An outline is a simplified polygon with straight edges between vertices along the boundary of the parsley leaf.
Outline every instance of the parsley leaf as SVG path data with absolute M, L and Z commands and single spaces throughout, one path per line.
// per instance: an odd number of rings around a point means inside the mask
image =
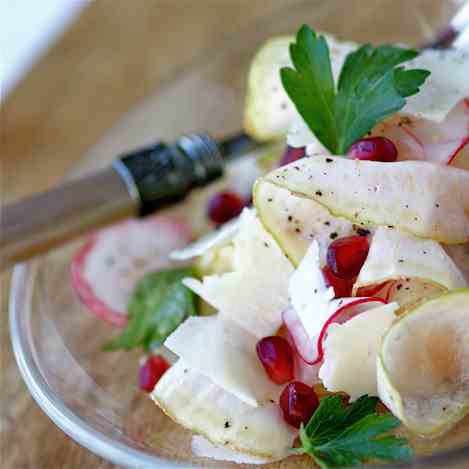
M 329 49 L 325 38 L 317 35 L 312 29 L 304 24 L 297 34 L 295 43 L 290 44 L 290 54 L 294 68 L 284 67 L 280 72 L 283 86 L 299 112 L 311 130 L 325 147 L 333 154 L 344 154 L 353 142 L 365 135 L 380 121 L 403 108 L 406 102 L 405 98 L 417 93 L 430 72 L 419 69 L 405 69 L 398 65 L 414 58 L 419 54 L 416 50 L 384 45 L 375 48 L 367 44 L 348 54 L 342 67 L 336 90 L 332 73 Z
M 349 406 L 344 407 L 340 396 L 336 395 L 327 397 L 322 399 L 318 408 L 309 421 L 306 426 L 301 426 L 299 435 L 302 447 L 293 449 L 293 452 L 301 454 L 309 454 L 321 468 L 326 469 L 359 465 L 371 459 L 391 460 L 392 461 L 409 459 L 413 453 L 408 445 L 407 440 L 387 434 L 401 424 L 399 420 L 390 414 L 382 415 L 375 414 L 375 410 L 378 399 L 365 395 Z
M 125 330 L 115 339 L 102 346 L 105 351 L 111 351 L 119 349 L 130 349 L 135 347 L 142 346 L 147 350 L 161 346 L 164 341 L 188 316 L 196 314 L 193 293 L 182 284 L 182 279 L 191 275 L 191 271 L 187 269 L 170 269 L 157 272 L 146 274 L 136 287 L 130 299 L 128 307 L 129 320 Z

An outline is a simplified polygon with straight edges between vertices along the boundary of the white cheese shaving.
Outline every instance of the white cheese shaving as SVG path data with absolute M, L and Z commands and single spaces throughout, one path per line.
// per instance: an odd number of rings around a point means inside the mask
M 331 324 L 325 342 L 325 350 L 324 361 L 319 371 L 319 376 L 327 390 L 334 392 L 342 391 L 348 393 L 352 401 L 364 394 L 377 395 L 376 358 L 380 349 L 381 340 L 384 334 L 391 325 L 395 317 L 394 313 L 398 307 L 395 302 L 365 311 L 342 324 Z
M 189 367 L 206 376 L 217 385 L 229 392 L 247 404 L 254 406 L 273 400 L 277 401 L 282 389 L 267 378 L 266 374 L 256 354 L 256 337 L 247 331 L 217 315 L 206 317 L 190 317 L 171 334 L 164 343 L 166 347 L 181 358 Z
M 252 212 L 246 210 L 242 212 L 239 232 L 233 240 L 234 248 L 234 254 L 233 259 L 234 271 L 220 275 L 205 276 L 201 281 L 194 279 L 185 279 L 184 284 L 220 312 L 223 317 L 235 322 L 259 338 L 275 334 L 281 324 L 281 313 L 288 305 L 288 280 L 293 268 L 273 238 L 263 227 L 261 223 Z

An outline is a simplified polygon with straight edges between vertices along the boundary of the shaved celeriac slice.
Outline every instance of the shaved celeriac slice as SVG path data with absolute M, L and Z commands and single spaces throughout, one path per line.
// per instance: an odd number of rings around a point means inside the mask
M 377 363 L 379 396 L 386 405 L 411 431 L 424 436 L 437 436 L 446 431 L 469 412 L 469 289 L 459 289 L 429 300 L 410 311 L 394 324 L 384 337 Z
M 365 286 L 382 283 L 391 280 L 403 280 L 407 278 L 416 278 L 425 282 L 437 284 L 449 290 L 466 287 L 467 283 L 463 275 L 438 242 L 432 240 L 417 238 L 393 228 L 378 227 L 371 240 L 368 255 L 354 286 L 354 291 Z
M 256 406 L 272 400 L 277 401 L 282 388 L 269 380 L 256 354 L 257 337 L 233 322 L 224 320 L 221 315 L 207 317 L 190 317 L 175 330 L 166 340 L 164 344 L 167 348 L 177 355 L 191 368 L 209 378 L 212 382 L 251 406 Z
M 324 345 L 324 360 L 319 372 L 319 376 L 327 390 L 335 392 L 341 391 L 347 393 L 353 401 L 364 394 L 377 395 L 376 366 L 376 358 L 379 352 L 382 337 L 395 319 L 395 312 L 399 306 L 395 303 L 390 303 L 365 311 L 342 324 L 331 324 Z
M 287 189 L 261 179 L 256 184 L 254 190 L 254 202 L 258 216 L 265 227 L 277 241 L 281 248 L 295 265 L 299 264 L 312 240 L 317 240 L 320 246 L 320 263 L 325 264 L 324 254 L 332 237 L 342 237 L 351 234 L 353 230 L 352 223 L 346 219 L 332 216 L 327 209 L 315 201 L 292 193 Z
M 227 461 L 234 462 L 238 464 L 264 464 L 275 461 L 273 459 L 261 458 L 229 449 L 221 445 L 215 445 L 203 436 L 197 435 L 193 435 L 191 445 L 193 455 L 200 457 L 215 459 L 221 461 Z
M 469 242 L 469 171 L 424 162 L 410 161 L 387 163 L 385 169 L 382 162 L 351 160 L 341 157 L 317 157 L 305 158 L 271 172 L 263 179 L 312 199 L 326 207 L 334 216 L 343 217 L 357 224 L 365 225 L 389 225 L 420 237 L 433 239 L 448 244 L 455 244 Z
M 253 60 L 249 71 L 247 96 L 245 105 L 244 126 L 246 132 L 257 140 L 262 141 L 281 138 L 285 136 L 292 122 L 301 120 L 293 104 L 287 95 L 280 80 L 280 68 L 291 65 L 289 50 L 289 44 L 295 41 L 293 36 L 282 36 L 269 39 L 259 50 Z M 333 74 L 336 80 L 347 54 L 356 48 L 356 43 L 339 41 L 332 36 L 325 34 L 329 47 Z
M 209 379 L 196 371 L 189 368 L 183 361 L 179 360 L 162 377 L 155 387 L 151 395 L 156 404 L 172 419 L 179 424 L 203 436 L 216 445 L 222 445 L 226 448 L 262 458 L 280 459 L 287 456 L 296 434 L 291 427 L 284 422 L 279 407 L 273 403 L 268 403 L 258 407 L 253 407 L 243 402 L 230 393 L 223 390 Z
M 184 280 L 184 284 L 217 310 L 225 318 L 235 322 L 259 338 L 275 334 L 282 322 L 281 313 L 288 305 L 288 280 L 293 268 L 273 238 L 263 227 L 261 223 L 251 211 L 245 210 L 242 214 L 238 233 L 232 241 L 234 246 L 233 261 L 233 271 L 224 274 L 205 276 L 201 281 L 191 278 Z

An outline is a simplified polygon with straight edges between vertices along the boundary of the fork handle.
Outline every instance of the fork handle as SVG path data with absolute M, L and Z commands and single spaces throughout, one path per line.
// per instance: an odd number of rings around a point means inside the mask
M 173 146 L 160 142 L 119 157 L 110 167 L 80 179 L 66 183 L 52 190 L 0 208 L 0 269 L 45 252 L 92 229 L 96 229 L 132 216 L 145 216 L 182 200 L 193 188 L 203 186 L 222 176 L 225 163 L 217 143 L 204 133 L 180 137 Z
M 39 254 L 80 235 L 93 228 L 98 228 L 134 215 L 138 212 L 138 200 L 132 196 L 126 184 L 116 170 L 111 167 L 78 180 L 65 183 L 50 191 L 24 199 L 12 204 L 2 207 L 0 222 L 0 268 L 4 268 Z

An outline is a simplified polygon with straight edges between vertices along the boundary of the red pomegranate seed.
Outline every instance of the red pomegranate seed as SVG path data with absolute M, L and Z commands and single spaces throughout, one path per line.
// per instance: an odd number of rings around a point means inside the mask
M 353 143 L 348 151 L 348 155 L 353 159 L 365 160 L 381 162 L 393 162 L 397 160 L 398 151 L 396 147 L 392 141 L 385 137 L 371 137 L 360 139 Z
M 242 198 L 237 193 L 228 191 L 220 192 L 212 196 L 208 204 L 208 216 L 214 223 L 219 224 L 225 223 L 240 214 L 245 204 Z
M 139 373 L 139 387 L 143 390 L 149 392 L 153 391 L 154 387 L 162 376 L 167 370 L 170 366 L 168 362 L 161 356 L 150 356 L 140 368 Z
M 305 155 L 305 151 L 306 151 L 305 147 L 298 147 L 298 148 L 287 146 L 282 157 L 280 161 L 279 166 L 283 166 L 298 160 L 299 159 L 303 158 Z
M 368 239 L 363 236 L 350 236 L 337 239 L 330 244 L 327 253 L 327 263 L 333 274 L 342 279 L 350 280 L 357 276 L 368 255 L 369 245 Z
M 283 384 L 293 379 L 294 373 L 294 365 L 293 352 L 291 346 L 285 338 L 278 336 L 272 336 L 261 339 L 257 344 L 256 349 L 258 357 L 270 379 L 277 384 Z
M 327 286 L 332 286 L 334 289 L 336 299 L 337 298 L 350 297 L 352 293 L 353 283 L 354 285 L 355 278 L 349 279 L 342 279 L 336 276 L 332 271 L 329 266 L 325 266 L 322 270 Z
M 287 385 L 281 394 L 279 403 L 283 413 L 283 417 L 286 422 L 294 427 L 299 428 L 302 423 L 307 423 L 319 405 L 319 400 L 313 388 L 299 381 L 295 381 Z

